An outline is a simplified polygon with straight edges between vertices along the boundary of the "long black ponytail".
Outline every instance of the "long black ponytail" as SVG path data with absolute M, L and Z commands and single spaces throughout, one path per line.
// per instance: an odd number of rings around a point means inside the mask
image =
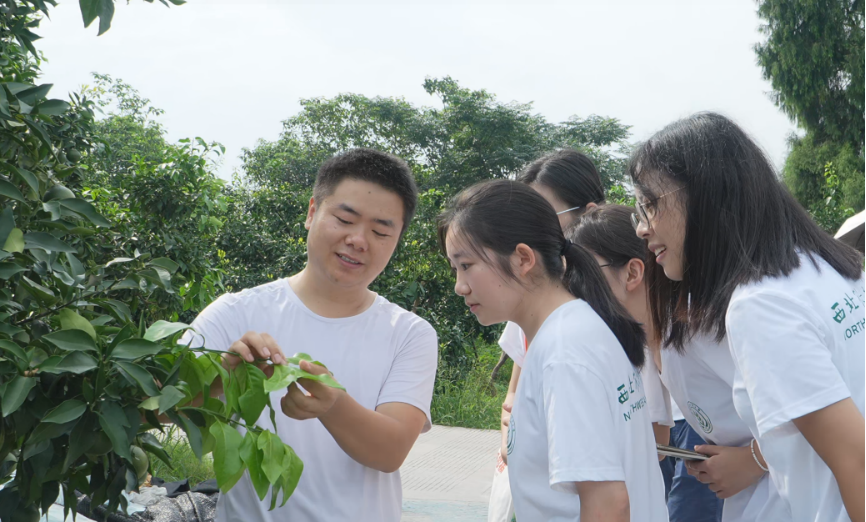
M 486 258 L 485 249 L 496 254 L 496 259 L 490 259 L 505 277 L 515 278 L 508 259 L 518 245 L 524 243 L 535 251 L 547 276 L 561 280 L 570 293 L 588 303 L 615 335 L 633 366 L 640 367 L 644 364 L 645 334 L 640 324 L 635 322 L 613 295 L 596 261 L 587 250 L 566 240 L 554 210 L 542 196 L 525 184 L 508 180 L 497 180 L 480 183 L 466 189 L 457 195 L 439 219 L 438 232 L 441 249 L 445 252 L 445 238 L 450 230 L 456 230 L 479 257 Z

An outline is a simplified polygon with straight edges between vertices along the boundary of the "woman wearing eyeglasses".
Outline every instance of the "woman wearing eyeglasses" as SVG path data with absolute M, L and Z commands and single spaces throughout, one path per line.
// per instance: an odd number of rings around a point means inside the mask
M 736 124 L 719 114 L 703 113 L 672 123 L 636 149 L 628 166 L 638 200 L 637 235 L 646 240 L 655 259 L 646 267 L 653 323 L 658 332 L 666 332 L 662 361 L 662 378 L 679 404 L 677 394 L 688 395 L 689 414 L 709 440 L 732 447 L 699 446 L 696 450 L 713 456 L 709 460 L 689 466 L 697 477 L 722 495 L 736 494 L 725 503 L 724 519 L 729 520 L 729 502 L 770 478 L 775 487 L 761 507 L 753 495 L 742 514 L 741 520 L 864 521 L 864 327 L 864 297 L 863 260 L 859 253 L 823 232 L 781 184 L 763 152 Z M 739 422 L 749 428 L 747 437 L 735 428 Z M 757 482 L 741 489 L 747 477 L 756 477 Z
M 571 149 L 562 149 L 548 154 L 534 161 L 518 175 L 517 180 L 530 186 L 545 198 L 555 210 L 563 231 L 586 211 L 604 203 L 604 192 L 599 174 L 591 160 L 585 155 Z M 516 324 L 508 322 L 499 340 L 500 347 L 514 362 L 509 388 L 501 412 L 502 441 L 488 512 L 488 522 L 511 521 L 513 514 L 507 472 L 507 452 L 506 448 L 509 418 L 528 344 L 524 334 Z
M 643 325 L 650 350 L 641 373 L 651 421 L 673 426 L 670 444 L 692 451 L 695 445 L 706 444 L 684 419 L 673 418 L 666 389 L 661 384 L 658 369 L 662 365 L 659 359 L 658 338 L 652 326 L 645 273 L 648 254 L 645 242 L 635 236 L 632 221 L 635 211 L 633 207 L 609 204 L 587 211 L 566 235 L 568 239 L 586 249 L 595 257 L 615 297 L 635 320 Z M 670 522 L 716 522 L 721 520 L 722 502 L 715 493 L 688 473 L 682 460 L 668 457 L 660 463 L 666 484 L 667 504 Z M 749 433 L 744 424 L 742 430 Z M 730 392 L 726 396 L 730 403 Z

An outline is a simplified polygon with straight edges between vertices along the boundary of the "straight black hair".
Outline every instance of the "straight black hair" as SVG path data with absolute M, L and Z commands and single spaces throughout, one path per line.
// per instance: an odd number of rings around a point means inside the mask
M 605 196 L 600 177 L 592 160 L 585 155 L 572 149 L 561 149 L 545 155 L 535 161 L 525 168 L 517 177 L 517 181 L 527 184 L 537 183 L 551 189 L 569 207 L 579 207 L 584 208 L 591 202 L 598 204 L 604 203 Z
M 618 268 L 624 266 L 632 259 L 638 259 L 646 264 L 648 250 L 645 241 L 637 236 L 630 217 L 636 212 L 634 207 L 610 204 L 606 204 L 590 210 L 581 216 L 566 232 L 566 237 L 573 242 L 586 248 L 607 261 L 614 267 Z
M 586 249 L 566 241 L 553 208 L 541 195 L 525 184 L 508 180 L 497 180 L 479 183 L 466 189 L 456 196 L 439 219 L 438 233 L 441 249 L 445 253 L 445 240 L 449 230 L 455 230 L 480 257 L 485 258 L 484 248 L 495 253 L 497 259 L 491 260 L 505 277 L 515 278 L 508 258 L 522 242 L 534 250 L 547 277 L 560 280 L 575 297 L 585 300 L 607 325 L 619 341 L 631 363 L 640 368 L 644 361 L 645 334 L 640 324 L 634 321 L 613 295 L 596 261 Z
M 321 201 L 333 194 L 340 182 L 346 179 L 352 179 L 374 183 L 396 194 L 402 200 L 404 211 L 401 235 L 406 231 L 415 213 L 418 198 L 417 189 L 412 171 L 405 161 L 395 156 L 377 150 L 365 148 L 356 148 L 337 155 L 326 161 L 319 169 L 313 189 L 313 195 L 316 201 Z
M 782 184 L 761 148 L 738 126 L 726 117 L 713 113 L 699 113 L 670 124 L 637 148 L 630 159 L 628 170 L 636 188 L 651 201 L 659 197 L 658 190 L 665 178 L 683 188 L 664 201 L 677 200 L 684 206 L 686 219 L 683 252 L 683 278 L 680 282 L 669 281 L 650 255 L 646 272 L 650 293 L 650 306 L 656 332 L 668 332 L 666 342 L 682 352 L 686 343 L 695 333 L 712 334 L 720 342 L 725 336 L 725 317 L 732 294 L 738 286 L 770 277 L 787 276 L 800 265 L 799 253 L 805 254 L 817 268 L 816 256 L 821 257 L 843 277 L 854 281 L 861 277 L 862 256 L 854 249 L 832 238 L 819 227 Z

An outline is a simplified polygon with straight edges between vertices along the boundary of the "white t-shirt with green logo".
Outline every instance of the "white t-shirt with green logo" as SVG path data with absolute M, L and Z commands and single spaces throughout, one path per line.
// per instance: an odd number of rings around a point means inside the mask
M 747 446 L 754 437 L 735 409 L 732 394 L 735 371 L 734 363 L 724 341 L 720 344 L 710 337 L 696 334 L 687 344 L 682 354 L 669 346 L 661 351 L 662 368 L 661 379 L 675 403 L 679 406 L 686 421 L 709 444 L 733 447 Z M 740 522 L 787 521 L 792 520 L 787 505 L 782 500 L 769 477 L 765 475 L 756 483 L 724 501 L 722 522 Z
M 668 520 L 663 484 L 639 370 L 630 363 L 618 341 L 599 316 L 583 300 L 575 300 L 561 306 L 547 318 L 529 348 L 522 370 L 508 432 L 508 465 L 517 520 L 538 521 L 574 521 L 579 517 L 580 502 L 575 483 L 585 481 L 624 481 L 628 492 L 632 521 L 664 522 Z
M 805 256 L 801 256 L 801 266 L 785 278 L 766 278 L 757 283 L 739 287 L 733 294 L 726 316 L 728 342 L 737 370 L 733 386 L 734 405 L 757 439 L 779 492 L 789 505 L 795 521 L 832 522 L 849 520 L 835 479 L 831 471 L 791 421 L 850 397 L 863 415 L 864 410 L 864 343 L 866 326 L 863 277 L 857 282 L 844 279 L 828 264 L 816 256 L 818 268 Z

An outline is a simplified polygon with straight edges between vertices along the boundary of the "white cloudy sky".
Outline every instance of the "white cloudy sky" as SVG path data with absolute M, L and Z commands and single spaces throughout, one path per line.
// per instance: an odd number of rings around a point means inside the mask
M 372 96 L 400 96 L 417 105 L 437 105 L 421 86 L 425 77 L 451 76 L 470 89 L 487 89 L 503 101 L 534 102 L 534 109 L 552 121 L 593 114 L 615 117 L 632 126 L 632 141 L 643 140 L 671 120 L 702 110 L 717 110 L 739 121 L 781 166 L 787 152 L 786 138 L 795 128 L 766 96 L 770 88 L 756 64 L 752 46 L 761 39 L 754 0 L 657 0 L 492 2 L 481 0 L 427 2 L 410 0 L 381 2 L 198 0 L 171 9 L 137 0 L 118 3 L 111 31 L 97 38 L 96 23 L 84 30 L 77 1 L 62 0 L 38 31 L 43 37 L 39 47 L 48 57 L 43 80 L 55 84 L 52 95 L 58 98 L 88 82 L 92 71 L 109 74 L 133 85 L 167 113 L 161 118 L 172 140 L 195 136 L 224 143 L 228 152 L 219 174 L 227 178 L 239 166 L 241 147 L 252 147 L 258 139 L 275 140 L 281 129 L 281 121 L 299 111 L 299 99 L 351 92 Z

